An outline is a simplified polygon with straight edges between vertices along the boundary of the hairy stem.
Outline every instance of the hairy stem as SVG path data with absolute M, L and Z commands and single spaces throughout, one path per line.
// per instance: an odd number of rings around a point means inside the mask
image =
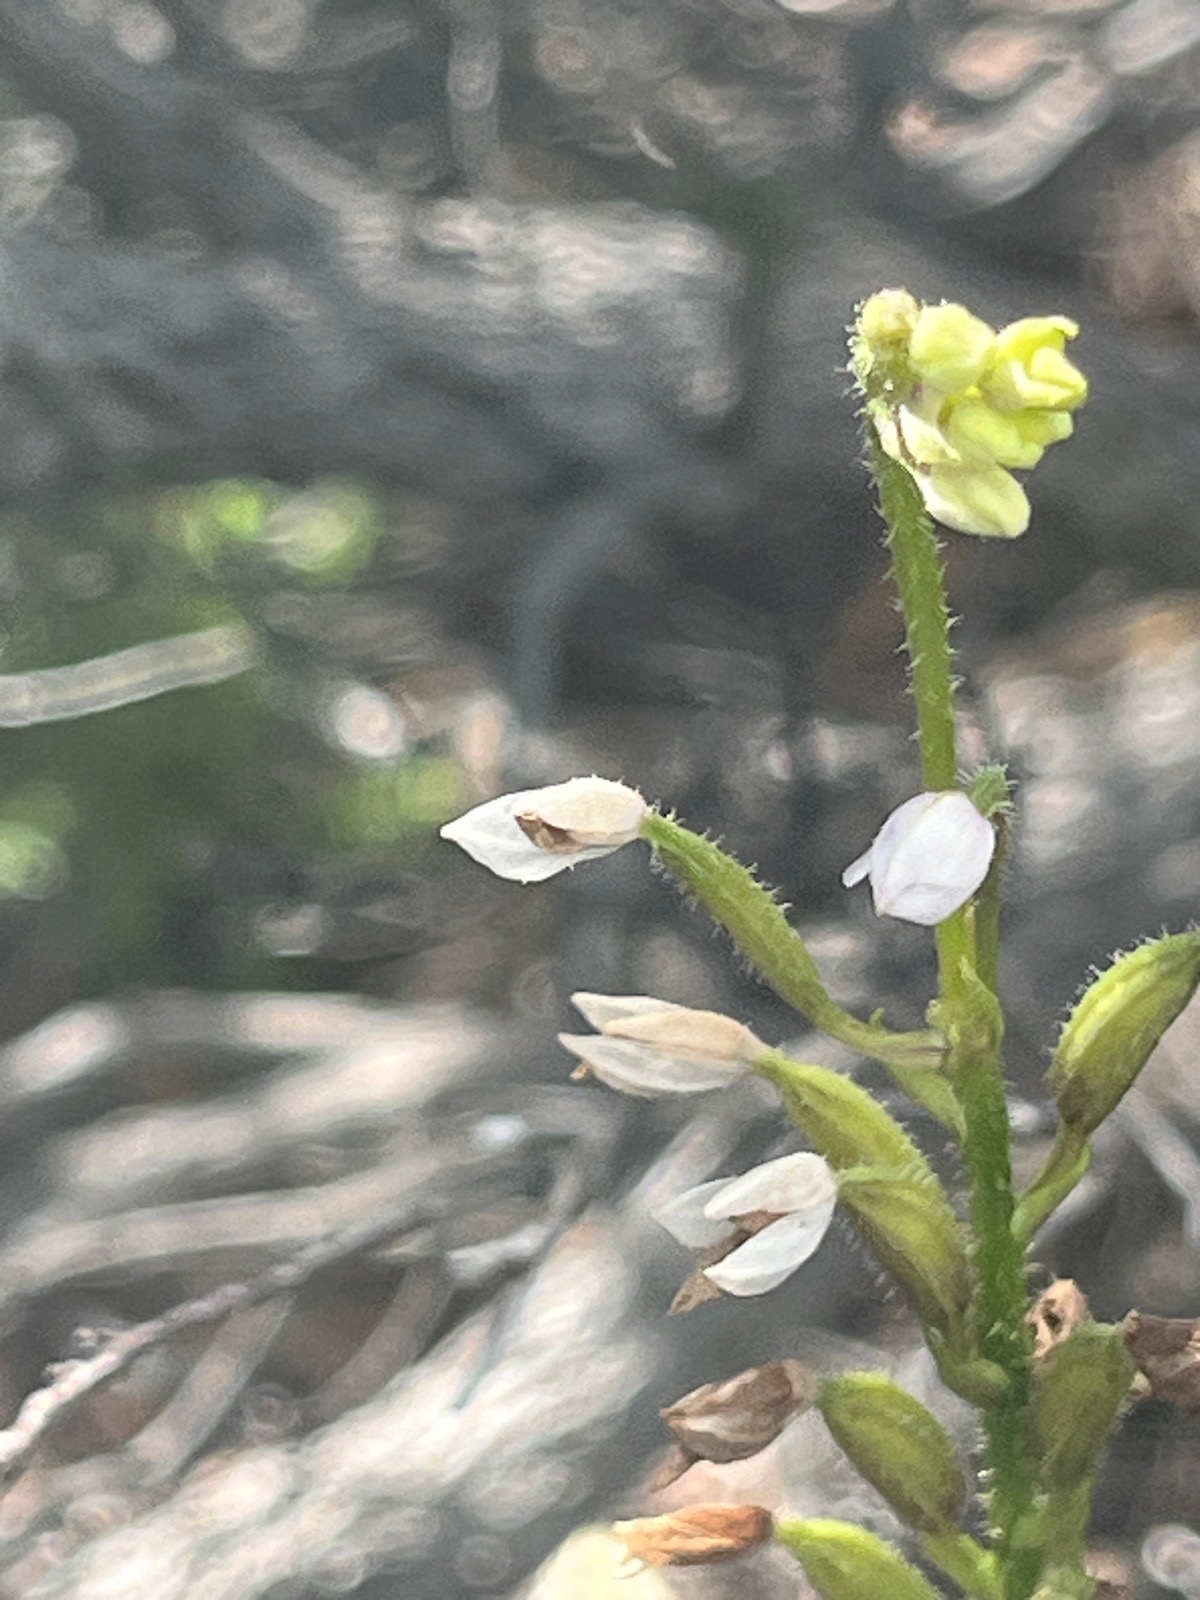
M 969 1179 L 976 1282 L 976 1329 L 980 1356 L 1002 1369 L 1008 1380 L 1000 1394 L 983 1406 L 990 1478 L 990 1514 L 1006 1600 L 1028 1600 L 1038 1580 L 1043 1553 L 1022 1541 L 1022 1525 L 1028 1525 L 1036 1493 L 1036 1459 L 1030 1424 L 1031 1375 L 1023 1253 L 1012 1227 L 1014 1205 L 1009 1130 L 1000 1047 L 1003 1025 L 996 994 L 992 906 L 985 907 L 984 972 L 979 971 L 975 907 L 969 903 L 937 927 L 940 986 L 939 1018 L 952 1044 L 948 1071 L 963 1112 L 963 1156 Z M 911 473 L 879 448 L 870 428 L 874 471 L 904 617 L 924 781 L 929 790 L 953 789 L 958 783 L 953 662 L 944 575 L 936 534 Z

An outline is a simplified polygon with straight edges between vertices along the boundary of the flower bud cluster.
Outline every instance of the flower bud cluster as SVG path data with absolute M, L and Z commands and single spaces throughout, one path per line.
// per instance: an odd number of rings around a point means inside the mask
M 1064 353 L 1066 342 L 1078 334 L 1077 324 L 1063 316 L 1027 317 L 996 331 L 960 304 L 922 305 L 905 291 L 889 290 L 871 297 L 862 307 L 853 342 L 855 368 L 868 397 L 867 410 L 882 450 L 912 473 L 928 512 L 952 530 L 985 536 L 1014 537 L 1026 531 L 1031 513 L 1025 491 L 1011 473 L 1035 467 L 1049 445 L 1071 436 L 1072 414 L 1087 399 L 1087 381 Z

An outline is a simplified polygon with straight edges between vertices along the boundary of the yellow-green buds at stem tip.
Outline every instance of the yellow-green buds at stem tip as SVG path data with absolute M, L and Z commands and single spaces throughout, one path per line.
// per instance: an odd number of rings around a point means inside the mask
M 1060 316 L 1024 318 L 997 332 L 960 304 L 921 306 L 904 291 L 886 290 L 863 304 L 851 341 L 853 369 L 867 401 L 865 411 L 883 452 L 911 473 L 930 515 L 956 531 L 992 537 L 1016 537 L 1027 528 L 1031 510 L 1024 490 L 1010 472 L 1035 467 L 1047 447 L 1071 434 L 1071 413 L 1087 399 L 1087 381 L 1065 355 L 1065 344 L 1079 332 L 1075 322 Z
M 952 1531 L 966 1496 L 966 1484 L 954 1445 L 942 1425 L 925 1406 L 881 1372 L 846 1373 L 822 1382 L 817 1403 L 832 1434 L 858 1471 L 916 1531 L 940 1535 Z
M 720 1292 L 740 1297 L 766 1293 L 781 1283 L 815 1252 L 829 1227 L 837 1199 L 837 1183 L 827 1163 L 820 1156 L 806 1152 L 781 1157 L 752 1168 L 740 1178 L 714 1180 L 684 1192 L 657 1212 L 657 1220 L 680 1244 L 708 1255 L 701 1275 Z
M 831 1519 L 778 1519 L 774 1537 L 799 1559 L 811 1581 L 827 1600 L 939 1600 L 933 1586 L 893 1546 L 858 1525 Z
M 572 996 L 573 1004 L 598 1031 L 595 1035 L 559 1035 L 560 1043 L 582 1061 L 574 1076 L 593 1077 L 622 1092 L 648 1098 L 677 1093 L 698 1093 L 728 1087 L 748 1072 L 751 1064 L 768 1049 L 746 1026 L 718 1013 L 691 1009 L 643 996 L 608 996 L 578 992 Z
M 938 925 L 966 903 L 985 880 L 995 849 L 995 831 L 966 794 L 957 790 L 923 792 L 901 805 L 887 818 L 868 850 L 849 866 L 842 875 L 844 886 L 851 888 L 869 876 L 876 913 L 927 926 Z
M 557 785 L 504 795 L 476 807 L 440 828 L 441 836 L 457 844 L 474 859 L 500 877 L 526 883 L 540 881 L 584 861 L 607 855 L 638 838 L 648 807 L 642 795 L 622 784 L 593 776 L 573 778 Z
M 1063 1123 L 1076 1137 L 1088 1137 L 1111 1113 L 1138 1076 L 1161 1036 L 1187 1005 L 1200 982 L 1200 932 L 1194 931 L 1153 940 L 1118 958 L 1085 992 L 1065 1025 L 1048 1074 Z

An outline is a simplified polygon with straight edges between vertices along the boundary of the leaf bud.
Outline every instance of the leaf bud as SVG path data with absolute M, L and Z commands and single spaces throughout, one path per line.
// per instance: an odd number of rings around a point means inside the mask
M 937 1600 L 937 1593 L 925 1577 L 890 1544 L 864 1528 L 837 1519 L 779 1519 L 775 1529 L 775 1538 L 799 1559 L 813 1585 L 829 1600 L 920 1600 Z
M 1049 1078 L 1063 1123 L 1079 1136 L 1087 1137 L 1110 1115 L 1137 1077 L 1162 1035 L 1188 1004 L 1200 979 L 1200 932 L 1192 931 L 1147 942 L 1120 957 L 1088 987 L 1065 1025 L 1050 1067 Z
M 881 1372 L 866 1371 L 848 1373 L 826 1380 L 821 1386 L 817 1403 L 833 1436 L 859 1472 L 916 1531 L 940 1535 L 952 1530 L 965 1498 L 966 1484 L 954 1445 L 944 1427 L 923 1404 Z

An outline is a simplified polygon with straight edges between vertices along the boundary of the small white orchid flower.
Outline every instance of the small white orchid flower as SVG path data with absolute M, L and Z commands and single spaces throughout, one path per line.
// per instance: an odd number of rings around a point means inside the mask
M 965 903 L 985 880 L 995 848 L 995 831 L 963 791 L 927 791 L 905 802 L 888 817 L 868 850 L 847 868 L 841 878 L 847 888 L 870 876 L 875 912 L 930 927 L 943 921 Z
M 640 793 L 620 783 L 593 776 L 574 778 L 556 785 L 505 795 L 480 805 L 440 828 L 441 836 L 459 845 L 472 857 L 500 877 L 525 883 L 541 881 L 582 861 L 602 857 L 637 839 L 649 807 Z
M 780 1284 L 814 1254 L 830 1225 L 837 1198 L 836 1178 L 828 1163 L 819 1155 L 805 1152 L 781 1157 L 755 1167 L 738 1179 L 717 1179 L 684 1192 L 657 1213 L 657 1220 L 684 1246 L 710 1255 L 710 1263 L 702 1268 L 702 1277 L 722 1292 L 736 1297 L 763 1294 Z
M 687 1008 L 645 996 L 607 996 L 580 992 L 572 996 L 573 1004 L 599 1032 L 592 1035 L 560 1034 L 560 1042 L 583 1063 L 575 1076 L 592 1076 L 622 1092 L 648 1098 L 677 1093 L 699 1093 L 730 1086 L 747 1072 L 750 1064 L 767 1049 L 745 1026 L 721 1014 Z

